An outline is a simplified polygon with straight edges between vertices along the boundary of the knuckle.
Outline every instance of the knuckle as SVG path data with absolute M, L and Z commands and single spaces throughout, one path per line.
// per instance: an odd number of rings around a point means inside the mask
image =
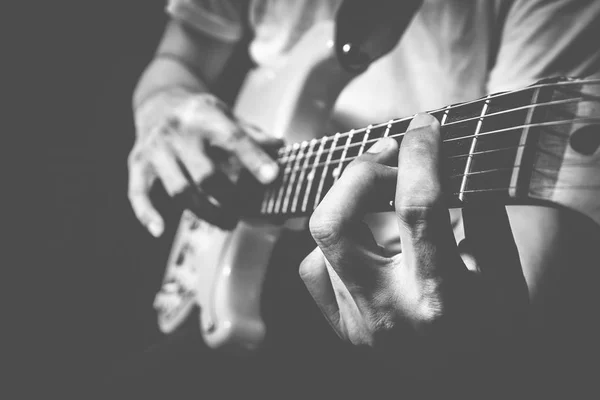
M 313 238 L 319 246 L 328 247 L 335 244 L 339 239 L 339 233 L 341 230 L 339 226 L 340 222 L 333 218 L 330 213 L 323 210 L 323 208 L 317 208 L 309 220 L 309 230 Z
M 433 190 L 426 188 L 421 188 L 408 191 L 397 197 L 395 204 L 396 214 L 402 223 L 410 227 L 418 226 L 429 221 L 434 214 L 436 214 L 443 204 L 441 193 L 437 190 Z
M 314 267 L 312 265 L 308 260 L 309 259 L 306 259 L 300 264 L 298 272 L 301 279 L 305 282 L 313 281 L 312 280 Z

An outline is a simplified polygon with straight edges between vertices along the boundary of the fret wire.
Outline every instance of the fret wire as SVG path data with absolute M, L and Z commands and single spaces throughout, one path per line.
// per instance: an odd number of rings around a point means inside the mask
M 362 155 L 364 151 L 365 145 L 369 137 L 371 130 L 372 125 L 369 125 L 361 142 L 361 144 L 360 148 L 358 152 L 358 156 Z
M 273 211 L 274 213 L 278 213 L 280 209 L 282 198 L 284 194 L 285 188 L 287 184 L 288 180 L 289 174 L 291 171 L 291 163 L 292 165 L 291 161 L 289 167 L 285 167 L 284 173 L 278 193 L 277 198 Z M 298 151 L 300 147 L 299 143 L 295 143 L 292 151 Z
M 282 207 L 282 211 L 283 213 L 287 212 L 287 208 L 289 204 L 291 195 L 297 175 L 294 169 L 298 168 L 304 155 L 304 150 L 308 144 L 305 140 L 300 144 L 300 148 L 298 152 L 299 155 L 296 160 L 293 167 L 290 179 L 287 185 L 287 188 Z
M 384 138 L 388 137 L 391 130 L 392 125 L 394 120 L 392 119 L 390 120 L 389 120 L 387 124 L 386 129 L 383 136 Z
M 342 173 L 343 161 L 347 155 L 348 147 L 352 139 L 353 135 L 354 134 L 350 133 L 347 138 L 345 145 L 343 149 L 341 157 L 338 162 L 339 166 L 331 172 L 334 178 L 334 182 L 338 180 Z
M 326 141 L 327 141 L 325 136 L 324 138 L 320 140 L 320 145 L 316 157 L 308 177 L 307 190 L 304 197 L 302 205 L 302 212 L 305 212 L 308 202 L 310 194 L 312 190 L 312 184 L 314 180 L 316 173 L 316 169 L 320 158 L 324 150 L 325 145 Z
M 484 120 L 498 115 L 520 111 L 527 109 L 534 109 L 538 107 L 555 105 L 560 104 L 565 104 L 567 103 L 581 101 L 581 97 L 577 99 L 568 99 L 574 101 L 559 100 L 533 104 L 529 105 L 501 111 L 488 114 L 484 117 Z M 444 124 L 445 127 L 456 124 L 470 121 L 479 119 L 482 117 L 478 116 L 472 118 L 464 119 L 451 122 Z M 388 126 L 413 118 L 414 117 L 409 117 L 393 122 L 387 122 Z M 369 125 L 373 128 L 381 127 L 385 125 L 386 123 L 375 125 Z M 452 108 L 452 106 L 447 106 L 444 115 L 449 112 Z M 368 128 L 362 128 L 364 129 L 354 130 L 358 133 Z M 281 162 L 287 161 L 283 157 L 278 160 Z M 358 142 L 349 146 L 352 147 L 358 145 Z M 340 146 L 334 150 L 339 150 L 342 148 Z M 390 133 L 388 129 L 386 129 L 386 133 Z M 393 135 L 390 137 L 395 137 L 398 135 Z
M 308 167 L 309 161 L 312 151 L 314 147 L 318 140 L 316 139 L 311 140 L 308 148 L 307 155 L 305 158 L 304 165 L 301 171 L 296 188 L 293 199 L 291 209 L 292 212 L 295 212 L 297 205 L 300 192 L 303 185 L 307 167 Z
M 322 173 L 321 177 L 315 198 L 313 209 L 315 209 L 319 203 L 323 188 L 326 177 L 333 153 L 334 152 L 330 150 L 328 153 L 326 162 L 325 163 L 324 170 Z M 334 148 L 338 140 L 340 134 L 336 133 L 332 144 L 332 148 Z
M 446 124 L 446 121 L 451 107 L 452 106 L 448 105 L 445 110 L 441 120 L 440 122 L 440 126 L 442 127 L 445 126 L 450 125 L 450 123 Z
M 482 122 L 487 110 L 489 102 L 489 95 L 488 98 L 482 106 L 482 110 L 480 114 L 480 118 L 476 125 L 475 132 L 472 138 L 469 154 L 466 161 L 465 170 L 459 191 L 463 193 L 466 188 L 467 183 L 468 175 L 470 171 L 472 162 L 472 158 L 471 154 L 475 152 L 477 141 L 478 136 L 482 126 Z M 462 201 L 464 200 L 463 195 L 459 195 L 459 200 Z

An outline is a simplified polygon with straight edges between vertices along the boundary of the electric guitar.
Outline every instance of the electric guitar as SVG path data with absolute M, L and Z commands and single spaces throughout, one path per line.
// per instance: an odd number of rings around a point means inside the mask
M 187 209 L 183 212 L 164 276 L 162 288 L 155 298 L 159 327 L 165 333 L 172 332 L 185 320 L 197 304 L 200 308 L 201 330 L 206 343 L 213 347 L 232 346 L 250 350 L 259 346 L 266 332 L 260 313 L 261 287 L 274 246 L 284 227 L 280 220 L 310 215 L 350 162 L 359 156 L 379 138 L 392 137 L 400 141 L 412 117 L 401 118 L 330 136 L 318 137 L 326 125 L 337 96 L 354 75 L 341 68 L 333 51 L 333 24 L 321 23 L 308 32 L 289 54 L 287 62 L 273 70 L 260 69 L 250 73 L 243 86 L 234 111 L 237 116 L 277 136 L 291 137 L 292 143 L 279 150 L 276 158 L 281 167 L 281 177 L 270 186 L 244 195 L 244 204 L 233 227 L 226 229 L 206 222 Z M 542 81 L 516 91 L 492 94 L 483 98 L 430 111 L 441 123 L 447 177 L 445 189 L 450 207 L 460 207 L 468 203 L 549 204 L 575 210 L 600 223 L 600 79 L 558 79 Z M 382 210 L 388 201 L 382 198 Z

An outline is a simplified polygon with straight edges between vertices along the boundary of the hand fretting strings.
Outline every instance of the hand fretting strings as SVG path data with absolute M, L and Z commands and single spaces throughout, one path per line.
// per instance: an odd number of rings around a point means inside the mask
M 521 166 L 513 162 L 506 166 L 472 171 L 474 156 L 493 158 L 497 153 L 520 152 L 527 148 L 527 143 L 515 143 L 491 148 L 477 149 L 480 144 L 489 145 L 485 138 L 498 139 L 500 135 L 523 132 L 531 128 L 548 127 L 577 123 L 600 123 L 600 118 L 571 116 L 554 121 L 532 122 L 533 112 L 548 112 L 541 108 L 550 109 L 554 106 L 563 107 L 573 103 L 598 102 L 598 98 L 589 94 L 576 92 L 576 96 L 547 101 L 539 101 L 540 90 L 546 88 L 554 89 L 576 85 L 600 84 L 600 80 L 575 80 L 534 85 L 514 91 L 495 94 L 479 99 L 442 108 L 429 112 L 441 121 L 444 147 L 454 146 L 445 159 L 452 160 L 464 159 L 464 163 L 456 165 L 454 169 L 462 169 L 461 173 L 451 173 L 448 177 L 452 180 L 461 179 L 460 190 L 450 190 L 453 194 L 462 197 L 464 193 L 478 193 L 490 191 L 511 190 L 513 186 L 504 184 L 500 187 L 467 187 L 468 178 L 515 170 Z M 265 194 L 260 213 L 271 214 L 305 212 L 319 203 L 326 188 L 338 179 L 346 165 L 359 156 L 374 142 L 387 136 L 401 140 L 412 116 L 333 135 L 287 146 L 279 150 L 278 159 L 283 171 L 279 185 L 271 186 Z M 520 94 L 525 94 L 525 104 L 498 109 L 497 101 L 511 101 Z M 492 120 L 498 129 L 482 130 L 487 121 L 493 126 Z M 450 131 L 456 128 L 460 131 L 474 130 L 475 134 L 464 134 Z M 371 137 L 370 133 L 385 129 L 385 133 Z M 452 116 L 452 112 L 460 114 L 467 111 L 467 115 Z M 318 168 L 323 168 L 320 177 L 316 177 Z M 316 189 L 312 188 L 315 177 L 318 185 Z M 507 117 L 511 118 L 510 122 L 500 120 Z M 354 136 L 361 140 L 353 143 Z M 326 153 L 326 160 L 322 161 L 323 153 Z M 489 112 L 488 105 L 496 110 Z M 341 156 L 335 156 L 335 152 L 341 152 Z M 470 144 L 462 143 L 471 139 Z M 469 123 L 476 124 L 468 128 Z M 330 169 L 333 176 L 328 176 Z M 401 132 L 391 133 L 397 129 Z

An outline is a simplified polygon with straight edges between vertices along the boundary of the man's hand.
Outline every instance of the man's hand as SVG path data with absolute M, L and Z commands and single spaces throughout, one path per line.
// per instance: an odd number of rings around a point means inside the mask
M 218 200 L 218 193 L 211 193 L 211 188 L 203 186 L 209 177 L 219 176 L 221 180 L 225 174 L 232 179 L 232 172 L 242 167 L 247 169 L 261 182 L 266 184 L 275 179 L 278 173 L 278 167 L 262 147 L 278 145 L 280 141 L 270 137 L 256 129 L 242 124 L 231 113 L 225 104 L 215 97 L 207 93 L 203 94 L 179 93 L 163 93 L 143 104 L 136 112 L 137 139 L 128 159 L 129 173 L 129 198 L 133 209 L 137 217 L 154 236 L 160 236 L 164 228 L 163 220 L 150 201 L 149 192 L 155 180 L 160 179 L 169 195 L 174 195 L 181 192 L 190 184 L 190 180 L 204 191 Z M 221 186 L 229 182 L 220 182 Z
M 318 246 L 300 265 L 300 274 L 312 296 L 329 322 L 341 338 L 356 345 L 367 345 L 381 351 L 388 359 L 408 362 L 439 363 L 447 360 L 449 354 L 476 351 L 482 346 L 499 346 L 522 331 L 528 308 L 528 294 L 517 251 L 504 207 L 464 210 L 465 240 L 457 246 L 443 198 L 441 180 L 441 141 L 438 121 L 426 114 L 415 117 L 403 139 L 399 153 L 396 141 L 390 138 L 382 139 L 349 166 L 315 211 L 310 222 L 310 230 Z M 394 198 L 396 216 L 399 225 L 402 253 L 389 257 L 377 244 L 362 218 L 374 202 Z M 398 169 L 392 166 L 398 156 Z

